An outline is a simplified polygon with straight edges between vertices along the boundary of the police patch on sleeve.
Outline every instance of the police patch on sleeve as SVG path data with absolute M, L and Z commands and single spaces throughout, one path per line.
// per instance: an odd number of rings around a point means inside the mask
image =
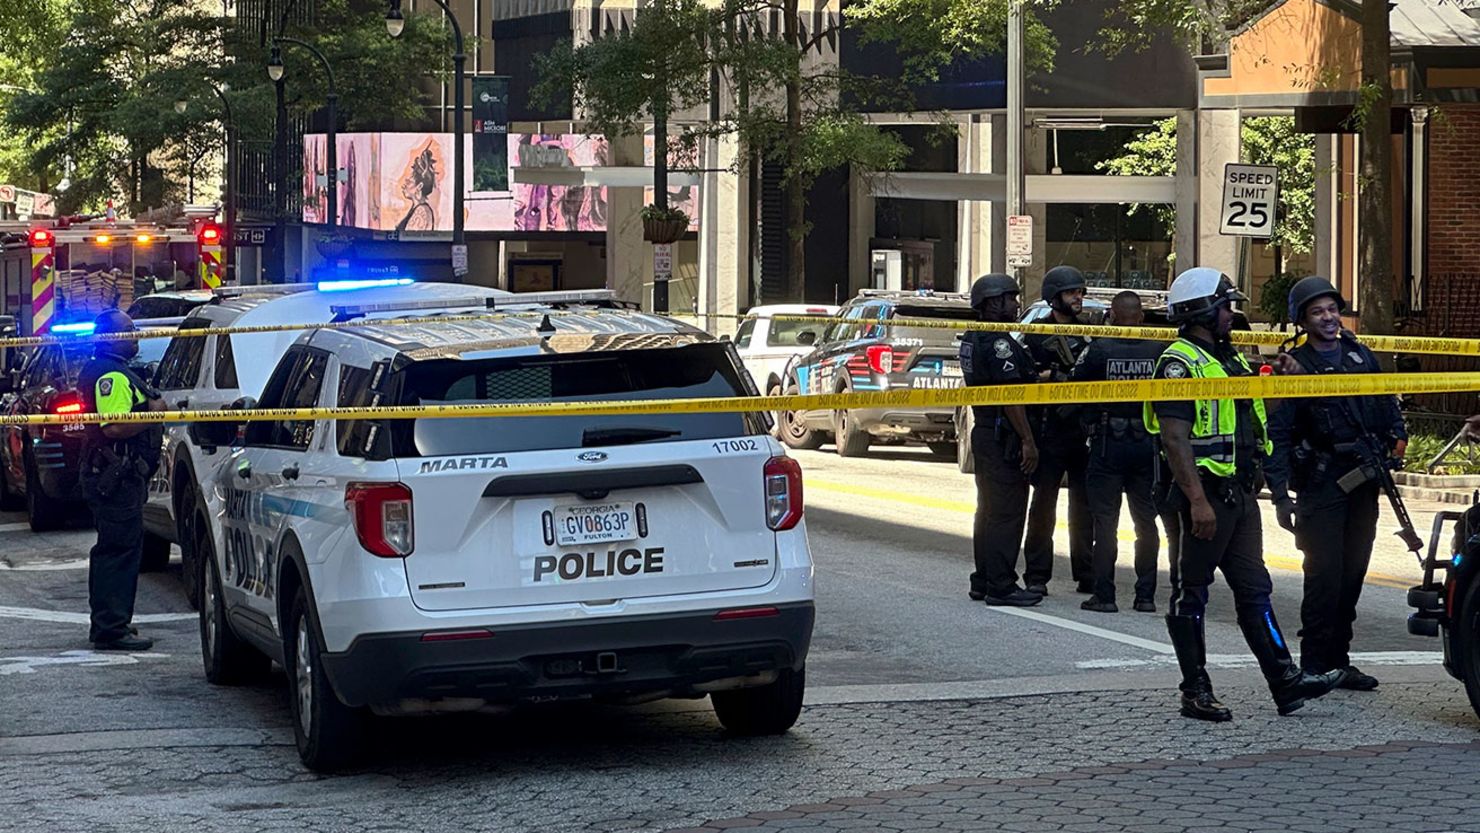
M 107 376 L 98 381 L 98 392 L 101 397 L 106 397 L 111 395 L 113 387 L 113 380 Z
M 1188 368 L 1186 364 L 1177 360 L 1169 360 L 1161 367 L 1160 376 L 1163 378 L 1174 379 L 1185 378 L 1188 374 Z
M 972 344 L 969 340 L 963 340 L 960 347 L 959 354 L 960 365 L 963 373 L 968 376 L 974 372 L 973 352 L 974 352 Z
M 1002 359 L 1009 359 L 1012 355 L 1011 346 L 1006 338 L 999 338 L 993 342 L 994 353 L 997 358 Z

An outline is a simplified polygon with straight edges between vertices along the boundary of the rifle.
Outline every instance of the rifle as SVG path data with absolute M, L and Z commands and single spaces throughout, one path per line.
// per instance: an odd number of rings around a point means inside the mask
M 1351 443 L 1337 443 L 1332 448 L 1339 453 L 1355 453 L 1362 462 L 1357 468 L 1338 479 L 1337 483 L 1344 493 L 1348 493 L 1366 482 L 1375 479 L 1386 496 L 1400 524 L 1400 529 L 1396 532 L 1410 551 L 1419 552 L 1424 548 L 1424 543 L 1417 533 L 1392 477 L 1389 460 L 1376 448 L 1372 438 L 1364 437 Z

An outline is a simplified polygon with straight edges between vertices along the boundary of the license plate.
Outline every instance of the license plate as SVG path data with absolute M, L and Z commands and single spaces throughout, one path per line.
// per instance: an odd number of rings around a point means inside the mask
M 556 543 L 563 547 L 634 540 L 638 537 L 635 511 L 633 502 L 611 502 L 598 504 L 560 505 L 556 506 L 553 513 Z

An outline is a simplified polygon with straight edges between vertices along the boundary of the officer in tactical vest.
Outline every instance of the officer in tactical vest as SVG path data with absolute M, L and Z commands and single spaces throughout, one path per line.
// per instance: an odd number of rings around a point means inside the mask
M 1146 429 L 1159 436 L 1176 485 L 1173 505 L 1180 517 L 1182 539 L 1178 558 L 1171 568 L 1172 593 L 1167 625 L 1182 673 L 1181 714 L 1208 721 L 1230 721 L 1232 714 L 1215 696 L 1206 669 L 1204 614 L 1214 569 L 1220 569 L 1234 596 L 1238 623 L 1267 681 L 1281 716 L 1301 708 L 1306 700 L 1326 694 L 1339 682 L 1340 672 L 1314 676 L 1294 665 L 1271 606 L 1272 581 L 1263 560 L 1261 515 L 1256 500 L 1263 460 L 1270 451 L 1264 405 L 1261 399 L 1208 399 L 1204 400 L 1145 403 Z M 1168 296 L 1170 320 L 1179 325 L 1179 336 L 1159 358 L 1155 376 L 1164 379 L 1219 379 L 1252 375 L 1247 362 L 1229 341 L 1233 318 L 1232 302 L 1246 299 L 1223 273 L 1201 266 L 1181 273 L 1172 284 Z
M 89 599 L 91 610 L 90 642 L 99 650 L 143 651 L 152 647 L 153 640 L 139 636 L 131 625 L 142 552 L 143 535 L 142 512 L 147 495 L 147 484 L 158 467 L 162 441 L 162 427 L 156 423 L 107 423 L 86 425 L 81 456 L 81 485 L 99 536 L 90 554 Z M 163 400 L 126 363 L 139 352 L 136 340 L 98 341 L 94 357 L 82 368 L 78 383 L 85 411 L 105 415 L 166 409 Z M 132 332 L 136 329 L 131 317 L 118 310 L 110 310 L 97 317 L 95 334 Z
M 1089 439 L 1089 459 L 1086 481 L 1089 506 L 1093 519 L 1093 558 L 1094 594 L 1081 605 L 1082 609 L 1100 612 L 1118 612 L 1114 586 L 1121 498 L 1125 494 L 1135 532 L 1134 565 L 1136 575 L 1134 609 L 1141 612 L 1156 612 L 1154 599 L 1160 538 L 1152 490 L 1160 468 L 1155 444 L 1144 426 L 1141 403 L 1094 403 L 1081 412 Z M 1166 343 L 1147 339 L 1098 338 L 1083 351 L 1070 377 L 1075 382 L 1113 381 L 1150 379 Z M 1144 323 L 1144 312 L 1137 292 L 1126 290 L 1114 296 L 1106 324 L 1137 328 Z M 1168 529 L 1176 529 L 1174 515 Z M 1175 559 L 1175 541 L 1170 552 Z
M 1266 471 L 1280 526 L 1292 532 L 1304 556 L 1304 597 L 1302 607 L 1301 666 L 1310 673 L 1341 672 L 1341 688 L 1364 691 L 1375 690 L 1379 681 L 1351 665 L 1349 652 L 1356 611 L 1376 535 L 1380 490 L 1378 479 L 1364 468 L 1372 460 L 1402 459 L 1408 439 L 1396 398 L 1390 395 L 1289 400 L 1271 415 L 1270 435 L 1274 448 Z M 1289 294 L 1289 314 L 1304 342 L 1280 358 L 1294 372 L 1312 374 L 1380 372 L 1377 357 L 1341 326 L 1345 300 L 1325 278 L 1310 276 L 1296 283 Z
M 1069 492 L 1069 527 L 1071 575 L 1081 593 L 1093 593 L 1091 558 L 1093 524 L 1088 504 L 1085 482 L 1088 459 L 1086 440 L 1076 406 L 1043 408 L 1040 438 L 1041 460 L 1033 479 L 1033 494 L 1023 549 L 1028 563 L 1052 563 L 1057 504 L 1061 481 L 1067 476 Z M 1042 381 L 1065 382 L 1089 341 L 1079 336 L 1028 334 L 1024 340 Z M 1052 324 L 1079 324 L 1087 284 L 1081 272 L 1072 266 L 1057 266 L 1046 273 L 1042 286 L 1042 298 L 1050 304 Z
M 975 569 L 970 578 L 969 598 L 999 606 L 1032 606 L 1041 602 L 1052 565 L 1051 549 L 1046 560 L 1029 557 L 1025 565 L 1026 589 L 1018 584 L 1016 565 L 1024 531 L 1029 495 L 1029 480 L 1040 463 L 1037 438 L 1033 429 L 1035 413 L 1023 406 L 977 406 L 973 406 L 974 427 L 970 438 L 975 461 L 977 504 L 973 533 Z M 1001 331 L 969 331 L 962 336 L 960 362 L 966 386 L 1034 383 L 1038 377 L 1031 358 L 1006 328 L 1018 318 L 1019 290 L 1015 279 L 1003 274 L 989 274 L 974 281 L 969 298 L 979 320 L 1004 324 Z

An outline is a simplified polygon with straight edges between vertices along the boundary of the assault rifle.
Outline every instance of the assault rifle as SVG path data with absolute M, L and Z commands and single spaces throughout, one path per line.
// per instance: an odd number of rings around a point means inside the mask
M 1338 453 L 1354 453 L 1362 463 L 1357 468 L 1338 479 L 1337 483 L 1344 493 L 1349 493 L 1363 484 L 1375 479 L 1386 496 L 1399 522 L 1400 528 L 1397 533 L 1410 551 L 1419 552 L 1424 548 L 1424 543 L 1417 533 L 1392 477 L 1389 458 L 1378 448 L 1374 438 L 1365 437 L 1349 443 L 1336 443 L 1332 449 Z

